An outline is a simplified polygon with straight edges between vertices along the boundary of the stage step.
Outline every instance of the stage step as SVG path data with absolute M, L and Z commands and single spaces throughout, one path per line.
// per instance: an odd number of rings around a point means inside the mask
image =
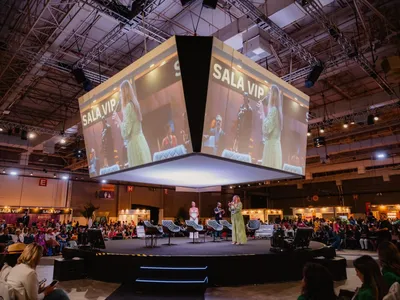
M 159 292 L 167 292 L 169 291 L 174 292 L 178 291 L 183 292 L 191 291 L 204 293 L 208 285 L 208 266 L 194 267 L 184 267 L 162 266 L 140 266 L 140 275 L 135 281 L 135 290 L 140 291 L 145 291 L 153 293 L 156 291 Z

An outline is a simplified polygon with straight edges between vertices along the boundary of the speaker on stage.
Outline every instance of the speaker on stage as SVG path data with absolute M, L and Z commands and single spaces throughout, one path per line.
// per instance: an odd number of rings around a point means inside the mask
M 310 88 L 316 83 L 319 77 L 324 69 L 323 65 L 317 65 L 313 67 L 305 82 L 305 87 Z

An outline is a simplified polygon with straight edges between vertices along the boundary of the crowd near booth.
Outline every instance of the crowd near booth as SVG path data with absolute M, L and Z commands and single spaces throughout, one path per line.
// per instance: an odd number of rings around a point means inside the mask
M 263 222 L 273 223 L 278 218 L 282 219 L 283 217 L 283 210 L 281 209 L 270 209 L 264 208 L 262 209 L 257 209 L 243 210 L 242 213 L 245 219 L 250 220 L 259 220 Z
M 371 205 L 370 209 L 373 214 L 375 218 L 379 220 L 381 217 L 381 215 L 386 215 L 388 219 L 395 220 L 400 218 L 400 204 L 392 204 L 388 205 L 382 204 L 380 205 Z
M 295 207 L 291 208 L 293 212 L 293 216 L 297 216 L 302 218 L 303 219 L 310 220 L 314 218 L 319 218 L 330 219 L 338 217 L 342 218 L 347 219 L 350 217 L 351 212 L 351 208 L 346 206 L 342 206 L 340 207 Z

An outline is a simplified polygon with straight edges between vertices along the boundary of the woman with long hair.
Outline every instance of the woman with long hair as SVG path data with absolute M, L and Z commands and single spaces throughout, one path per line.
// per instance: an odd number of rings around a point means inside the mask
M 382 300 L 384 296 L 388 293 L 388 288 L 384 280 L 380 270 L 379 266 L 375 260 L 371 256 L 365 255 L 356 259 L 353 263 L 356 270 L 356 273 L 363 285 L 356 291 L 356 295 L 352 298 L 355 300 Z
M 40 298 L 39 294 L 44 292 L 44 300 L 68 300 L 69 298 L 63 290 L 59 289 L 55 289 L 55 286 L 39 286 L 36 270 L 37 265 L 38 265 L 43 254 L 43 247 L 36 243 L 33 243 L 26 246 L 26 247 L 18 259 L 16 266 L 12 268 L 7 278 L 7 283 L 12 287 L 15 292 L 17 300 L 36 300 Z
M 396 282 L 400 283 L 400 252 L 396 246 L 392 242 L 384 241 L 379 245 L 378 250 L 379 259 L 382 270 L 383 277 L 388 287 L 392 286 Z
M 129 167 L 133 167 L 152 162 L 150 150 L 142 130 L 142 117 L 140 105 L 131 84 L 128 80 L 124 80 L 120 86 L 120 98 L 122 109 L 123 117 L 122 121 L 118 114 L 114 112 L 113 118 L 121 130 L 121 134 L 127 146 L 127 152 Z
M 232 244 L 240 245 L 243 244 L 247 243 L 247 239 L 244 222 L 242 213 L 242 204 L 239 196 L 235 195 L 233 198 L 232 202 L 229 203 L 229 211 L 231 212 L 232 230 Z
M 257 105 L 259 110 L 259 114 L 262 121 L 262 130 L 264 142 L 264 146 L 262 158 L 262 165 L 265 166 L 277 169 L 282 169 L 282 157 L 281 138 L 281 134 L 283 127 L 283 116 L 282 112 L 283 98 L 283 94 L 276 85 L 272 85 L 266 98 L 268 98 L 268 113 L 266 117 L 262 103 L 262 99 Z
M 298 298 L 298 300 L 322 300 L 320 299 L 329 300 L 333 300 L 337 299 L 334 289 L 334 283 L 331 275 L 327 268 L 321 265 L 313 263 L 309 263 L 305 265 L 303 270 L 302 291 L 301 295 Z

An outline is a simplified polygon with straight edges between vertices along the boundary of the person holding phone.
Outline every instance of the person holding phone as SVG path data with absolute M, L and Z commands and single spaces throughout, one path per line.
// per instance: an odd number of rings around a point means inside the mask
M 33 243 L 26 246 L 20 257 L 18 259 L 17 264 L 10 272 L 7 279 L 7 283 L 14 289 L 16 296 L 16 300 L 36 300 L 40 299 L 49 300 L 69 300 L 68 295 L 63 290 L 55 288 L 58 281 L 53 281 L 49 286 L 45 286 L 43 281 L 40 285 L 37 277 L 36 268 L 43 254 L 43 247 L 36 243 Z

